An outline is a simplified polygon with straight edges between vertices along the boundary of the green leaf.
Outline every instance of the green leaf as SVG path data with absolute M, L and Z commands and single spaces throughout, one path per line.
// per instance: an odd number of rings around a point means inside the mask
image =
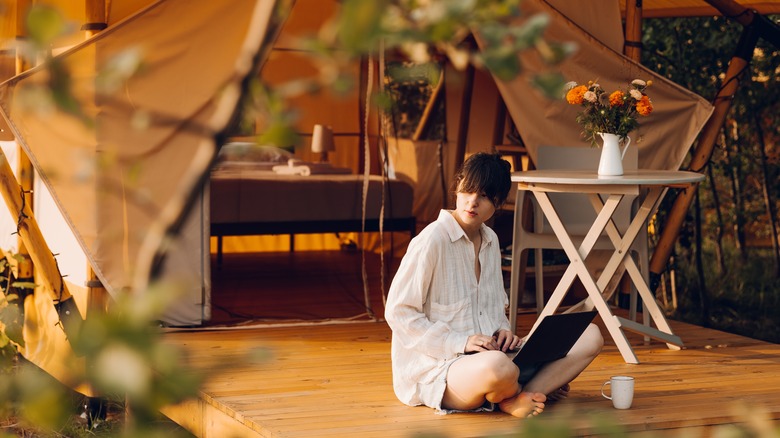
M 388 2 L 387 0 L 374 0 L 370 1 L 360 0 L 347 0 L 341 3 L 341 13 L 338 28 L 338 37 L 341 48 L 354 52 L 366 51 L 375 49 L 375 43 L 381 34 L 381 24 Z
M 551 99 L 558 99 L 564 92 L 566 81 L 562 74 L 558 72 L 546 72 L 534 76 L 532 82 L 545 96 Z
M 66 27 L 66 21 L 61 13 L 58 9 L 45 5 L 37 4 L 32 6 L 26 18 L 26 22 L 29 38 L 37 44 L 41 48 L 46 48 L 56 38 L 65 33 Z
M 23 326 L 22 315 L 18 306 L 12 304 L 0 309 L 0 321 L 4 327 L 5 335 L 14 342 L 20 345 L 24 345 L 24 340 L 22 332 Z
M 513 51 L 504 49 L 497 50 L 486 50 L 482 55 L 482 60 L 485 66 L 490 72 L 503 81 L 509 81 L 516 77 L 521 71 L 521 65 L 517 54 Z
M 541 38 L 543 33 L 549 24 L 551 18 L 546 14 L 541 13 L 534 15 L 524 22 L 522 26 L 508 28 L 508 30 L 516 39 L 522 47 L 529 47 L 535 44 L 535 42 Z
M 21 281 L 15 281 L 10 285 L 13 287 L 21 289 L 35 289 L 37 286 L 37 284 L 33 282 Z
M 260 144 L 272 144 L 282 148 L 289 147 L 299 143 L 300 137 L 293 127 L 285 123 L 279 122 L 273 122 L 263 133 L 259 135 L 259 140 Z

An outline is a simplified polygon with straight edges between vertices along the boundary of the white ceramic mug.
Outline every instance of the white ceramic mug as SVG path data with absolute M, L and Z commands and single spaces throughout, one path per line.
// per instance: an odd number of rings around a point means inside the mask
M 602 396 L 612 401 L 613 405 L 616 409 L 629 409 L 632 404 L 634 392 L 634 378 L 630 376 L 612 376 L 609 381 L 604 382 L 601 388 L 601 392 Z M 606 385 L 611 385 L 610 396 L 608 396 L 604 391 Z

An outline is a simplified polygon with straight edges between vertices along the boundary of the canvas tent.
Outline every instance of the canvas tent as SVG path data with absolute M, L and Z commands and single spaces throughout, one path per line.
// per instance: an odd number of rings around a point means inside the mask
M 94 128 L 63 112 L 40 112 L 23 105 L 30 91 L 49 77 L 46 68 L 33 68 L 9 80 L 0 87 L 3 114 L 20 145 L 29 156 L 79 247 L 51 249 L 63 259 L 85 257 L 111 295 L 130 288 L 138 289 L 154 267 L 157 250 L 166 239 L 166 230 L 178 221 L 181 208 L 189 202 L 192 192 L 201 192 L 201 179 L 216 153 L 215 136 L 230 122 L 240 95 L 239 86 L 249 73 L 268 33 L 273 35 L 272 13 L 276 2 L 231 1 L 230 5 L 207 1 L 156 1 L 97 36 L 57 55 L 70 69 L 74 92 L 86 114 L 96 121 Z M 177 306 L 168 314 L 175 321 L 201 321 L 208 318 L 208 217 L 200 194 L 180 229 L 193 238 L 177 240 L 165 259 L 160 277 L 171 284 L 170 290 L 184 291 Z M 35 302 L 25 306 L 29 329 L 26 356 L 55 375 L 68 372 L 52 353 L 62 341 L 60 332 L 54 328 L 59 319 L 51 302 L 58 295 L 41 293 L 27 299 Z M 114 91 L 98 93 L 96 76 L 117 54 L 131 46 L 143 51 L 144 72 Z M 71 279 L 83 278 L 83 272 L 75 272 Z M 64 242 L 54 235 L 50 244 Z M 76 289 L 85 285 L 71 284 Z
M 267 27 L 274 1 L 242 1 L 229 2 L 162 0 L 153 2 L 84 43 L 79 44 L 60 55 L 75 70 L 74 81 L 87 110 L 99 121 L 94 131 L 88 130 L 66 115 L 56 113 L 45 119 L 24 109 L 19 96 L 25 85 L 45 80 L 46 70 L 33 69 L 0 85 L 0 107 L 18 141 L 29 156 L 78 244 L 78 249 L 53 249 L 69 256 L 80 251 L 111 294 L 135 286 L 137 269 L 150 269 L 155 239 L 161 239 L 161 230 L 177 220 L 175 209 L 197 185 L 198 178 L 216 149 L 212 135 L 227 122 L 218 108 L 227 101 L 222 88 L 239 80 L 251 42 L 255 54 L 276 46 L 268 57 L 263 73 L 266 79 L 284 80 L 292 71 L 312 70 L 289 49 L 293 42 L 285 32 L 295 24 L 298 32 L 315 29 L 337 5 L 337 1 L 297 0 L 277 39 L 274 26 Z M 606 87 L 618 86 L 635 77 L 654 80 L 652 91 L 656 111 L 643 127 L 644 140 L 639 150 L 642 167 L 677 168 L 712 108 L 703 98 L 684 90 L 620 55 L 622 43 L 620 24 L 622 1 L 589 0 L 591 14 L 582 14 L 565 1 L 524 0 L 525 14 L 544 12 L 553 18 L 547 38 L 576 41 L 581 51 L 559 68 L 569 78 L 583 82 L 596 77 Z M 561 102 L 547 102 L 522 78 L 503 83 L 478 70 L 467 121 L 459 119 L 464 103 L 463 73 L 447 67 L 447 138 L 455 139 L 465 126 L 467 152 L 491 149 L 498 97 L 502 98 L 532 156 L 538 144 L 577 144 L 580 130 L 573 120 L 576 109 Z M 166 259 L 167 278 L 185 282 L 184 292 L 166 318 L 171 325 L 198 325 L 209 318 L 207 206 L 197 201 L 181 232 L 183 236 Z M 439 180 L 430 176 L 439 159 L 435 148 L 426 142 L 390 141 L 389 148 L 396 174 L 416 183 L 415 213 L 422 222 L 430 219 L 446 196 L 427 196 L 441 191 Z M 359 169 L 362 122 L 358 101 L 366 98 L 356 93 L 352 102 L 331 100 L 325 104 L 309 95 L 296 102 L 305 112 L 297 127 L 304 132 L 327 117 L 337 129 L 356 134 L 338 139 L 336 162 Z M 129 82 L 128 87 L 108 96 L 98 96 L 92 86 L 96 73 L 117 50 L 140 43 L 145 55 L 143 72 Z M 457 165 L 453 139 L 444 145 L 446 175 L 450 175 Z M 159 117 L 150 129 L 135 130 L 139 107 L 144 114 Z M 371 147 L 376 147 L 379 120 L 374 118 L 369 129 Z M 532 71 L 544 68 L 533 58 L 522 60 Z M 654 10 L 651 5 L 672 3 L 644 1 L 646 10 Z M 43 325 L 57 318 L 42 313 Z M 576 16 L 577 24 L 567 19 Z

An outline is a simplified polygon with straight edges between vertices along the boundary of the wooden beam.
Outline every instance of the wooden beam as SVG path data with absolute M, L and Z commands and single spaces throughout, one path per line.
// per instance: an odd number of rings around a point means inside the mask
M 755 11 L 747 8 L 739 4 L 732 0 L 704 0 L 714 7 L 722 14 L 726 17 L 734 20 L 746 27 L 750 26 L 755 28 L 758 35 L 771 43 L 777 47 L 780 47 L 780 26 L 771 21 L 764 16 L 759 14 Z
M 624 54 L 629 58 L 636 62 L 640 62 L 642 45 L 642 20 L 643 16 L 642 9 L 642 0 L 628 0 L 626 3 L 625 35 Z
M 460 167 L 464 161 L 466 152 L 469 128 L 471 104 L 474 84 L 475 68 L 470 62 L 466 68 L 464 84 L 458 126 L 458 131 L 456 143 L 456 150 L 455 161 L 456 167 Z
M 93 311 L 97 314 L 105 314 L 108 308 L 109 302 L 109 294 L 91 266 L 87 263 L 86 269 L 87 287 L 87 295 L 86 316 L 88 317 Z M 86 13 L 85 22 L 82 28 L 86 33 L 86 37 L 89 38 L 99 33 L 107 27 L 106 0 L 85 0 L 85 9 Z
M 86 32 L 86 38 L 89 38 L 95 35 L 101 31 L 107 28 L 106 10 L 105 3 L 106 0 L 85 0 L 85 22 L 80 29 Z
M 30 207 L 23 198 L 20 187 L 16 179 L 5 154 L 0 149 L 0 190 L 11 215 L 12 220 L 18 224 L 18 233 L 25 245 L 30 251 L 30 255 L 34 262 L 41 270 L 45 277 L 43 281 L 52 294 L 52 299 L 56 301 L 64 301 L 72 297 L 63 281 L 55 260 L 44 239 Z
M 26 201 L 29 205 L 33 205 L 33 194 L 34 174 L 31 162 L 19 144 L 16 145 L 18 160 L 16 167 L 18 177 L 18 181 Z M 18 249 L 17 254 L 22 257 L 17 265 L 17 278 L 33 279 L 34 275 L 34 269 L 27 250 L 23 241 L 19 237 L 17 245 Z M 25 21 L 27 13 L 31 5 L 30 0 L 21 0 L 17 2 L 16 15 L 16 36 L 17 40 L 23 40 L 27 38 Z M 15 57 L 15 73 L 20 74 L 32 67 L 29 62 L 18 50 Z

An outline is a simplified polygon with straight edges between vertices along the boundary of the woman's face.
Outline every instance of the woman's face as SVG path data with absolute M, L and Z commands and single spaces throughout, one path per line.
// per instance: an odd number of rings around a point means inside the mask
M 462 225 L 471 227 L 478 226 L 490 219 L 497 209 L 489 198 L 483 193 L 467 193 L 458 191 L 456 194 L 456 215 Z

